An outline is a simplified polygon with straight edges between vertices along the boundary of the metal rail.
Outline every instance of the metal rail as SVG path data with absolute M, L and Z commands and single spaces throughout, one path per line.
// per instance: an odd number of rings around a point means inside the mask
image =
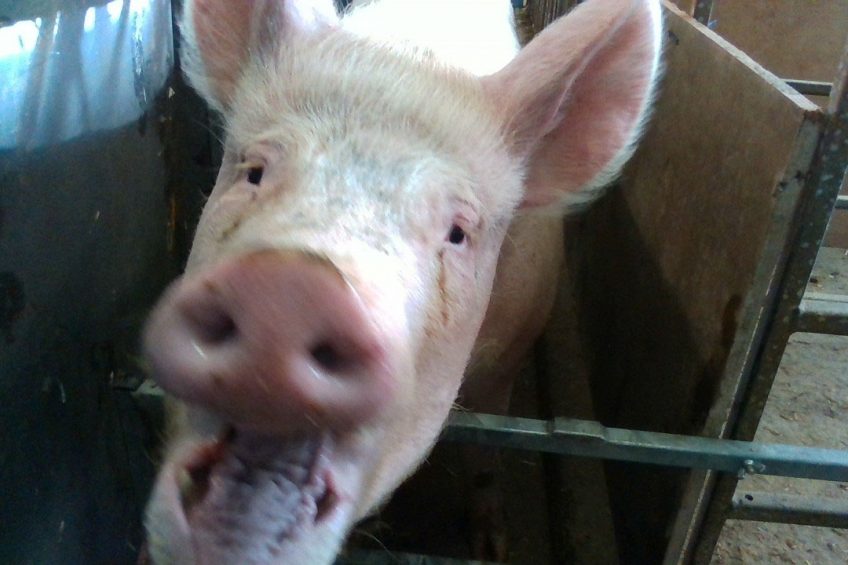
M 606 427 L 598 422 L 566 418 L 542 420 L 466 412 L 452 411 L 441 439 L 451 441 L 564 455 L 580 456 L 686 468 L 709 469 L 741 476 L 758 474 L 848 482 L 848 451 L 728 440 Z M 164 393 L 150 379 L 133 387 L 132 394 L 144 411 L 155 415 L 160 414 Z M 115 388 L 127 390 L 128 386 L 116 382 Z
M 747 492 L 734 494 L 728 519 L 745 520 L 805 525 L 848 529 L 848 503 L 844 500 L 816 497 L 759 492 Z
M 836 481 L 848 481 L 848 451 L 728 440 L 606 427 L 598 422 L 565 418 L 555 418 L 549 421 L 455 411 L 451 413 L 442 439 L 564 455 L 571 455 L 686 468 L 707 469 L 730 473 L 737 477 L 743 477 L 749 474 L 759 474 Z
M 806 525 L 837 528 L 848 528 L 848 505 L 844 501 L 822 498 L 761 492 L 745 492 L 734 496 L 728 518 L 730 519 Z M 465 560 L 380 550 L 357 550 L 344 555 L 337 560 L 335 565 L 482 565 L 479 561 Z
M 806 292 L 798 310 L 795 328 L 797 332 L 808 332 L 824 334 L 848 336 L 848 296 L 844 295 Z
M 800 93 L 805 95 L 826 96 L 830 95 L 833 85 L 828 82 L 793 79 L 784 79 L 786 83 Z

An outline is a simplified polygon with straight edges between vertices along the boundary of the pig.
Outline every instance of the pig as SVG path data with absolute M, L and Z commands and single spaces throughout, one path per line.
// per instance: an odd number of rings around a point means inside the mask
M 201 216 L 185 273 L 167 289 L 148 319 L 142 345 L 153 377 L 170 396 L 168 439 L 145 519 L 152 562 L 209 564 L 332 563 L 352 525 L 381 505 L 431 450 L 465 379 L 463 402 L 477 410 L 505 411 L 515 366 L 550 314 L 561 251 L 561 215 L 571 204 L 588 199 L 613 178 L 633 151 L 650 106 L 658 68 L 661 23 L 658 0 L 589 0 L 553 24 L 518 52 L 508 0 L 386 0 L 362 3 L 340 18 L 331 0 L 187 0 L 182 17 L 184 70 L 192 85 L 222 117 L 224 154 L 217 181 Z

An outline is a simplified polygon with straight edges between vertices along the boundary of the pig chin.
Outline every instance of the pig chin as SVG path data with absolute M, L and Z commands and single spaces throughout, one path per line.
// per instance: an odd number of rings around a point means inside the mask
M 147 513 L 150 552 L 154 563 L 245 564 L 295 563 L 316 564 L 331 562 L 357 513 L 355 502 L 361 489 L 362 468 L 326 433 L 285 437 L 270 436 L 228 427 L 219 438 L 211 440 L 185 440 L 174 450 L 160 473 Z M 360 446 L 358 459 L 367 455 Z

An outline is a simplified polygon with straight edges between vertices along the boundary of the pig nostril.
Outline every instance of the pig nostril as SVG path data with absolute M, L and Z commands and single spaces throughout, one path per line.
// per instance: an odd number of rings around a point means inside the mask
M 222 316 L 222 317 L 206 328 L 206 341 L 209 343 L 220 343 L 235 337 L 237 330 L 234 320 L 227 316 Z
M 203 344 L 216 345 L 232 339 L 237 335 L 238 329 L 233 318 L 224 312 L 212 310 L 202 310 L 198 311 L 189 312 L 188 317 L 193 327 L 193 331 Z
M 218 344 L 231 339 L 237 334 L 237 328 L 234 321 L 230 316 L 222 315 L 208 321 L 199 328 L 201 337 L 206 344 Z
M 327 342 L 321 342 L 310 350 L 310 354 L 322 369 L 332 373 L 342 371 L 352 365 L 351 360 L 342 355 L 336 347 Z

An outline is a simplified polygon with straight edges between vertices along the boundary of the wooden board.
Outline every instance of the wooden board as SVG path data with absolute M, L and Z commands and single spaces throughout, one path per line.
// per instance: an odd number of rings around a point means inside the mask
M 789 0 L 714 0 L 712 16 L 714 30 L 772 72 L 783 78 L 831 82 L 848 37 L 848 0 L 805 1 Z M 848 211 L 835 211 L 824 245 L 848 248 Z M 676 0 L 677 6 L 691 15 L 695 0 Z M 810 96 L 811 100 L 823 107 L 827 101 L 826 96 Z
M 713 14 L 716 31 L 769 70 L 784 78 L 832 82 L 842 53 L 848 39 L 848 0 L 832 0 L 815 2 L 792 0 L 715 0 Z M 836 211 L 824 245 L 848 248 L 848 212 Z M 828 103 L 826 96 L 810 96 L 811 100 L 823 107 Z
M 696 0 L 674 0 L 674 2 L 680 10 L 690 15 L 692 15 L 696 4 Z
M 527 0 L 525 12 L 535 32 L 540 31 L 554 20 L 566 13 L 576 6 L 579 0 Z
M 723 433 L 722 415 L 760 327 L 770 285 L 781 259 L 818 130 L 818 107 L 786 86 L 738 50 L 667 3 L 666 71 L 653 120 L 636 155 L 627 168 L 620 184 L 569 230 L 569 279 L 573 284 L 562 291 L 578 295 L 576 322 L 581 333 L 592 375 L 592 389 L 597 416 L 606 425 L 681 433 Z M 620 554 L 624 562 L 659 562 L 687 473 L 609 462 L 607 478 Z
M 789 0 L 713 0 L 710 27 L 715 31 L 773 73 L 783 78 L 831 82 L 835 74 L 841 54 L 848 38 L 848 0 L 807 1 Z M 675 0 L 676 5 L 684 12 L 692 14 L 696 0 Z M 824 107 L 827 96 L 810 96 L 811 100 Z
M 759 63 L 782 78 L 793 78 L 831 82 L 835 75 L 839 59 L 848 36 L 848 0 L 805 1 L 787 0 L 714 0 L 712 16 L 715 31 L 746 53 Z

